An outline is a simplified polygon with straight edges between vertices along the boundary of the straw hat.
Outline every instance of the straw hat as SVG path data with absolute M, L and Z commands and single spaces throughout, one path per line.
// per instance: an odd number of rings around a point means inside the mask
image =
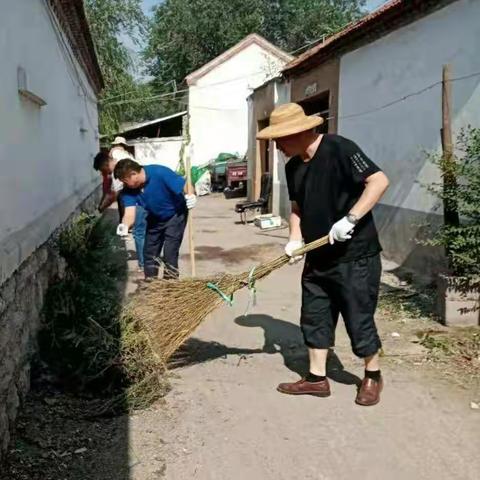
M 280 106 L 274 109 L 270 117 L 270 126 L 263 129 L 257 134 L 257 139 L 274 139 L 296 134 L 312 129 L 320 125 L 324 122 L 323 118 L 316 116 L 309 116 L 305 115 L 303 108 L 299 105 L 295 103 L 289 103 Z
M 116 136 L 112 143 L 112 146 L 123 145 L 128 146 L 127 142 L 125 138 L 120 136 Z

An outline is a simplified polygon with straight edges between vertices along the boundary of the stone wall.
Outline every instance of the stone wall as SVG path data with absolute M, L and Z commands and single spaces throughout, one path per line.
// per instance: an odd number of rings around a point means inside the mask
M 0 286 L 0 464 L 5 454 L 13 435 L 16 416 L 29 389 L 30 383 L 30 361 L 37 348 L 37 334 L 41 325 L 42 310 L 44 298 L 49 285 L 54 279 L 62 276 L 64 271 L 64 263 L 55 248 L 55 239 L 61 230 L 66 227 L 80 211 L 94 211 L 98 202 L 99 191 L 98 189 L 86 199 L 71 216 L 69 220 L 52 235 L 50 239 L 25 260 L 10 278 Z

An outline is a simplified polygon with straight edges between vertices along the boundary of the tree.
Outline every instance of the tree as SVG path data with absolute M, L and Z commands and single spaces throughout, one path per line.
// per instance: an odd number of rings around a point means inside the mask
M 480 129 L 469 126 L 461 130 L 457 137 L 456 148 L 453 159 L 447 159 L 443 154 L 435 153 L 428 155 L 430 161 L 438 167 L 442 177 L 441 181 L 425 185 L 429 192 L 441 200 L 443 204 L 455 204 L 460 220 L 458 225 L 446 223 L 432 233 L 430 240 L 423 242 L 428 245 L 441 246 L 445 248 L 447 254 L 450 273 L 457 276 L 466 277 L 468 281 L 468 288 L 480 289 Z M 453 177 L 457 180 L 454 185 L 444 182 L 445 177 Z
M 86 10 L 105 83 L 105 87 L 100 98 L 100 128 L 102 133 L 110 135 L 118 131 L 121 122 L 130 121 L 139 121 L 154 115 L 157 106 L 144 100 L 152 95 L 154 91 L 151 85 L 140 83 L 134 79 L 134 65 L 133 60 L 128 50 L 120 39 L 120 35 L 127 36 L 138 44 L 145 37 L 147 30 L 147 23 L 141 7 L 141 0 L 85 0 Z M 120 104 L 126 99 L 130 102 Z
M 155 77 L 157 85 L 172 79 L 180 83 L 188 74 L 217 56 L 251 33 L 256 32 L 287 51 L 294 51 L 309 43 L 334 33 L 362 15 L 363 0 L 228 0 L 166 0 L 155 9 L 145 56 L 149 64 L 149 73 Z

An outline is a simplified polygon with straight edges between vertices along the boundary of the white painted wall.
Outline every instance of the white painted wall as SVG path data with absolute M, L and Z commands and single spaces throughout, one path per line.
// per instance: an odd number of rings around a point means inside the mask
M 253 89 L 264 83 L 267 79 L 277 75 L 284 62 L 255 44 L 252 44 L 198 80 L 196 85 L 189 87 L 189 113 L 191 145 L 190 149 L 192 165 L 201 165 L 207 163 L 222 152 L 245 154 L 247 149 L 248 139 L 248 113 L 247 98 L 251 93 Z
M 385 243 L 394 246 L 393 236 L 397 237 L 397 249 L 402 250 L 398 242 L 409 243 L 409 247 L 396 260 L 403 261 L 415 247 L 411 240 L 418 229 L 413 223 L 432 210 L 437 202 L 419 184 L 433 181 L 439 178 L 438 172 L 425 159 L 424 151 L 438 150 L 441 146 L 441 86 L 437 85 L 428 91 L 382 110 L 351 118 L 347 116 L 369 111 L 422 89 L 442 79 L 442 64 L 451 63 L 454 78 L 480 71 L 480 2 L 476 0 L 460 0 L 341 58 L 340 73 L 339 133 L 358 142 L 368 155 L 383 168 L 391 180 L 391 186 L 382 202 L 391 217 L 380 219 L 381 232 Z M 480 126 L 480 77 L 476 77 L 453 83 L 453 111 L 454 127 L 456 131 L 468 124 Z M 399 209 L 410 214 L 406 215 L 398 213 Z M 395 221 L 396 214 L 401 216 Z
M 3 0 L 0 18 L 0 56 L 2 64 L 0 70 L 0 275 L 0 284 L 64 221 L 75 208 L 99 183 L 99 175 L 92 169 L 93 157 L 98 150 L 97 114 L 96 97 L 77 63 L 77 74 L 63 54 L 43 0 Z M 46 101 L 48 105 L 40 107 L 19 96 L 17 86 L 17 69 L 20 65 L 27 72 L 29 89 Z M 85 86 L 86 96 L 79 87 L 80 82 Z M 81 133 L 80 128 L 85 128 L 87 132 Z
M 135 150 L 135 158 L 141 165 L 149 165 L 154 164 L 166 166 L 174 171 L 178 169 L 180 161 L 180 154 L 183 141 L 183 137 L 173 137 L 169 138 L 162 138 L 134 141 L 130 141 L 129 144 L 134 146 Z
M 272 210 L 274 214 L 282 216 L 284 218 L 288 218 L 291 211 L 291 203 L 289 198 L 288 189 L 285 171 L 285 165 L 288 159 L 280 150 L 276 148 L 276 144 L 271 141 L 271 148 L 273 148 L 273 180 L 272 203 Z M 277 81 L 275 84 L 275 95 L 274 102 L 275 108 L 283 104 L 290 102 L 290 83 Z

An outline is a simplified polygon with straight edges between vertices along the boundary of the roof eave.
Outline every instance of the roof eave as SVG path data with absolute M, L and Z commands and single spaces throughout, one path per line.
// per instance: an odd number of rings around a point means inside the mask
M 197 81 L 244 49 L 253 44 L 256 44 L 286 62 L 290 62 L 294 57 L 274 45 L 259 35 L 257 34 L 250 34 L 242 40 L 198 69 L 186 76 L 185 80 L 188 86 L 194 86 Z
M 61 26 L 69 42 L 76 59 L 79 63 L 84 71 L 92 87 L 97 95 L 105 86 L 104 81 L 85 11 L 83 0 L 49 0 L 49 3 Z
M 287 78 L 296 75 L 304 73 L 322 64 L 331 59 L 339 57 L 350 51 L 354 50 L 379 38 L 405 25 L 410 23 L 416 19 L 457 0 L 392 0 L 386 4 L 357 22 L 350 24 L 343 30 L 332 36 L 325 41 L 309 50 L 285 66 L 282 72 Z

